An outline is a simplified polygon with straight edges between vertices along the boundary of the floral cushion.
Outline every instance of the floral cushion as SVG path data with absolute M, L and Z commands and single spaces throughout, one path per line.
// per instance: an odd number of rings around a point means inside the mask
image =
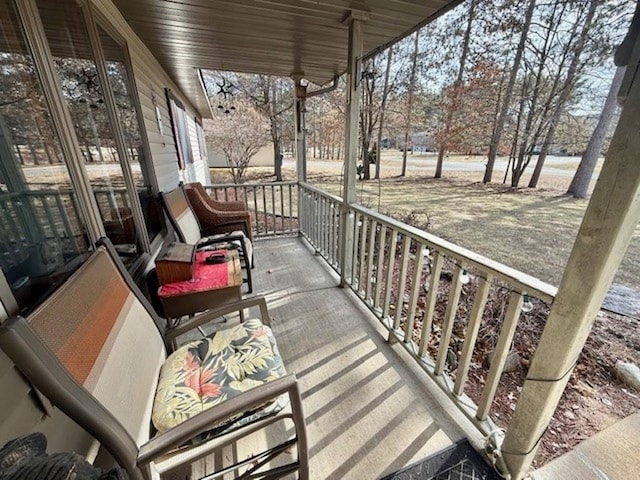
M 153 424 L 159 432 L 163 432 L 209 408 L 259 385 L 281 377 L 286 373 L 271 329 L 255 318 L 232 328 L 221 330 L 212 335 L 186 344 L 169 356 L 162 367 L 152 413 Z M 205 438 L 225 432 L 265 416 L 273 414 L 285 407 L 288 398 L 284 394 L 276 400 L 255 410 L 233 417 L 218 425 L 214 425 Z

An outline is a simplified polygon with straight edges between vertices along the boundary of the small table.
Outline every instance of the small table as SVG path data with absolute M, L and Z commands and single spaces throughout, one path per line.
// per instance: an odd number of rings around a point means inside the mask
M 208 309 L 222 306 L 226 304 L 241 300 L 242 277 L 238 252 L 231 250 L 216 250 L 196 252 L 193 279 L 161 285 L 157 291 L 167 318 L 177 318 L 187 315 L 191 315 Z M 225 254 L 228 259 L 225 263 L 209 264 L 204 260 L 212 254 Z

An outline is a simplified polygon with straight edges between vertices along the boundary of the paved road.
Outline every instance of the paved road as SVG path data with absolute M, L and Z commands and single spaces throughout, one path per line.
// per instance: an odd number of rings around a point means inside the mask
M 573 177 L 581 157 L 571 157 L 549 156 L 546 160 L 543 172 L 547 175 L 566 177 Z M 481 158 L 476 159 L 472 158 L 461 160 L 455 159 L 446 160 L 443 167 L 445 171 L 454 172 L 484 172 L 486 160 Z M 436 156 L 432 154 L 420 155 L 409 155 L 407 162 L 407 171 L 427 174 L 435 172 L 436 162 Z M 382 169 L 391 170 L 391 175 L 399 174 L 401 170 L 402 160 L 400 155 L 385 155 L 382 160 Z M 342 169 L 342 161 L 332 160 L 309 160 L 309 168 L 332 169 Z M 496 177 L 502 177 L 507 167 L 507 159 L 498 159 L 495 164 L 494 170 Z M 287 158 L 283 161 L 285 167 L 295 168 L 295 159 Z M 533 161 L 525 171 L 525 175 L 532 173 L 535 165 Z

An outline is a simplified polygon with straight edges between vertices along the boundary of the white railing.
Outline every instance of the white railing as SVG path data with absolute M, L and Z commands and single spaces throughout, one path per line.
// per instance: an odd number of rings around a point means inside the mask
M 548 315 L 548 305 L 553 302 L 557 289 L 539 280 L 423 231 L 363 207 L 351 205 L 346 213 L 349 233 L 353 235 L 353 250 L 347 253 L 346 282 L 389 332 L 390 341 L 399 341 L 484 435 L 494 436 L 496 431 L 502 432 L 490 416 L 492 406 L 513 341 L 520 316 L 534 303 L 536 307 L 535 315 Z M 338 243 L 341 199 L 306 184 L 300 184 L 300 232 L 326 261 L 340 274 Z M 479 358 L 477 346 L 480 331 L 493 336 L 493 353 L 489 367 Z M 510 391 L 505 394 L 517 402 L 518 391 Z M 501 427 L 508 428 L 508 419 L 499 418 Z M 499 434 L 494 440 L 498 447 L 501 441 Z
M 236 184 L 234 185 L 222 184 L 204 186 L 219 201 L 241 200 L 245 203 L 253 218 L 254 236 L 259 237 L 264 237 L 280 235 L 294 235 L 298 233 L 297 182 L 273 182 L 269 183 Z
M 0 225 L 2 225 L 2 239 L 10 243 L 26 243 L 42 238 L 57 238 L 72 237 L 74 233 L 81 230 L 77 223 L 68 215 L 69 211 L 78 211 L 73 194 L 70 190 L 62 192 L 55 190 L 39 190 L 35 191 L 27 191 L 20 193 L 0 194 Z

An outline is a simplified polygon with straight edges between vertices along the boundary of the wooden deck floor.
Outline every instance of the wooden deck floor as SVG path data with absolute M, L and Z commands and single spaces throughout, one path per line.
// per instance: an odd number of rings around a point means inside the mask
M 296 373 L 300 382 L 309 438 L 311 479 L 377 479 L 439 451 L 462 438 L 461 415 L 442 406 L 445 397 L 433 386 L 400 346 L 393 346 L 385 341 L 384 331 L 366 309 L 356 304 L 353 293 L 338 286 L 338 277 L 298 238 L 258 240 L 255 246 L 256 267 L 253 271 L 254 294 L 265 296 L 273 319 L 273 327 L 287 370 Z

